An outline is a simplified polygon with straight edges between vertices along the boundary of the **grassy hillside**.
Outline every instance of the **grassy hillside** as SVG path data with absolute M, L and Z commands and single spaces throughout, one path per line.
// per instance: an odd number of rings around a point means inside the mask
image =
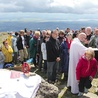
M 8 34 L 5 32 L 0 32 L 0 45 L 1 45 L 3 41 L 7 38 Z

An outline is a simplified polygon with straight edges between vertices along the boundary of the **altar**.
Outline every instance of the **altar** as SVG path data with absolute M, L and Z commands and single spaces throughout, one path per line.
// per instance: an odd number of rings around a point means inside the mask
M 25 75 L 21 72 L 17 71 L 11 71 L 3 69 L 1 69 L 0 72 L 0 98 L 34 98 L 36 95 L 36 93 L 38 89 L 41 82 L 41 77 L 39 75 L 35 74 L 33 74 L 29 77 L 23 76 Z

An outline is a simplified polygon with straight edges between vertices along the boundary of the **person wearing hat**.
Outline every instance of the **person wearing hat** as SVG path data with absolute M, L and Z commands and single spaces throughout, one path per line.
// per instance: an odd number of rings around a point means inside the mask
M 5 58 L 3 53 L 2 52 L 2 47 L 0 45 L 0 69 L 4 68 L 3 67 Z

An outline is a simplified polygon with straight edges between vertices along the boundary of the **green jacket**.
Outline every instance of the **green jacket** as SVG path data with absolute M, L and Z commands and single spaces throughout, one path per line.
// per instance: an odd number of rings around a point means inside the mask
M 37 39 L 33 38 L 31 38 L 29 42 L 30 48 L 30 58 L 35 58 L 36 57 L 37 47 Z
M 88 45 L 89 47 L 96 48 L 96 44 L 95 46 L 96 40 L 96 36 L 95 35 L 93 36 L 92 37 Z

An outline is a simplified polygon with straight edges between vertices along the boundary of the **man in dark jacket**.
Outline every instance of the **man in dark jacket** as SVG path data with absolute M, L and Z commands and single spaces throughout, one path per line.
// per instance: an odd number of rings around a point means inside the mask
M 19 52 L 21 64 L 22 62 L 23 64 L 24 60 L 25 62 L 28 56 L 27 47 L 26 49 L 26 44 L 24 36 L 24 30 L 20 30 L 19 35 L 18 39 L 17 37 L 17 41 L 16 44 L 17 42 L 17 47 Z
M 27 32 L 24 36 L 26 44 L 26 46 L 28 53 L 28 59 L 30 59 L 30 47 L 29 42 L 32 37 L 30 35 L 30 31 L 27 31 Z
M 53 30 L 51 36 L 49 40 L 46 44 L 47 54 L 47 68 L 48 82 L 55 82 L 57 73 L 56 74 L 58 63 L 59 65 L 60 58 L 59 53 L 60 55 L 59 45 L 60 47 L 59 41 L 57 39 L 58 35 L 58 31 L 57 30 Z

